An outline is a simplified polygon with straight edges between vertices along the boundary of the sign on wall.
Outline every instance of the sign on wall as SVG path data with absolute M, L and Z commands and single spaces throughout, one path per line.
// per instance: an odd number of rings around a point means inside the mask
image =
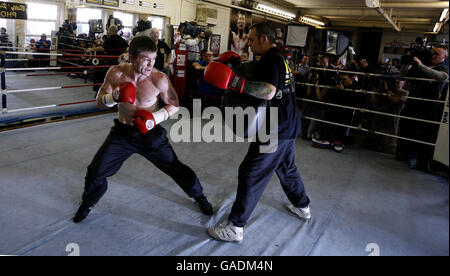
M 20 19 L 27 20 L 27 5 L 22 3 L 4 2 L 0 2 L 0 18 L 15 19 Z
M 115 7 L 119 7 L 119 1 L 117 0 L 103 0 L 103 5 L 106 6 Z
M 85 0 L 86 3 L 91 4 L 101 5 L 105 6 L 114 7 L 119 7 L 119 0 Z

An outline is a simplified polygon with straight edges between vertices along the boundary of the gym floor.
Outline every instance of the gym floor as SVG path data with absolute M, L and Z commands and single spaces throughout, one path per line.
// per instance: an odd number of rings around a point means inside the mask
M 169 178 L 141 156 L 135 155 L 125 162 L 120 171 L 109 179 L 109 189 L 85 221 L 76 225 L 71 219 L 78 206 L 83 191 L 86 168 L 108 133 L 116 115 L 115 113 L 0 132 L 1 155 L 0 164 L 0 254 L 15 255 L 69 255 L 66 249 L 69 244 L 77 243 L 81 255 L 258 255 L 369 255 L 373 248 L 377 248 L 380 255 L 449 255 L 449 184 L 446 178 L 408 169 L 406 164 L 395 160 L 393 156 L 350 146 L 341 154 L 328 150 L 312 148 L 309 142 L 298 139 L 296 147 L 296 162 L 304 181 L 311 203 L 312 221 L 302 222 L 283 207 L 288 201 L 276 177 L 269 184 L 244 230 L 243 244 L 225 243 L 213 240 L 206 233 L 207 228 L 227 218 L 236 194 L 238 168 L 248 148 L 248 143 L 172 143 L 179 158 L 196 172 L 215 211 L 214 216 L 208 217 L 202 214 L 192 200 Z M 170 119 L 162 125 L 168 130 L 174 121 Z

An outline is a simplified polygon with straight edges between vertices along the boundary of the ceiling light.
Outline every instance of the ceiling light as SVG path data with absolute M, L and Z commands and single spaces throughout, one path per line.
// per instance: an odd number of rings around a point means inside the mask
M 291 19 L 296 17 L 295 14 L 294 14 L 287 12 L 274 8 L 262 4 L 258 4 L 256 8 L 258 10 L 275 15 L 286 18 Z
M 444 9 L 443 10 L 441 14 L 439 22 L 440 20 L 440 22 L 444 21 L 448 12 L 448 8 L 446 8 Z
M 299 19 L 300 22 L 303 23 L 314 26 L 319 27 L 325 26 L 325 23 L 308 17 L 301 16 Z

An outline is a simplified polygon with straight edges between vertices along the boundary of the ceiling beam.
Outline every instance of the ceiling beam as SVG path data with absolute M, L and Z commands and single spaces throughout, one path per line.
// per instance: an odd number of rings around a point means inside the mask
M 449 7 L 449 1 L 433 1 L 431 2 L 380 2 L 381 6 L 385 8 L 395 8 L 416 9 L 440 9 Z M 363 4 L 359 5 L 349 5 L 341 4 L 337 3 L 334 7 L 338 9 L 356 9 L 367 8 L 367 6 Z M 296 8 L 317 9 L 329 9 L 329 5 L 306 5 L 299 4 L 295 5 Z M 363 3 L 365 1 L 360 1 Z
M 432 2 L 383 2 L 382 1 L 381 6 L 385 8 L 396 8 L 415 9 L 437 9 L 448 8 L 449 6 L 449 2 L 447 1 L 434 1 Z
M 376 7 L 378 8 L 375 8 L 378 13 L 384 17 L 387 22 L 389 22 L 394 29 L 399 32 L 401 31 L 401 28 L 396 24 L 398 23 L 394 22 L 390 15 L 385 12 L 381 7 Z
M 355 17 L 335 16 L 324 16 L 323 18 L 327 19 L 328 21 L 337 22 L 341 22 L 352 21 L 359 22 L 363 21 L 368 22 L 385 22 L 380 20 L 379 21 L 379 17 Z M 435 22 L 431 19 L 427 18 L 414 18 L 406 17 L 404 18 L 396 18 L 398 22 L 407 23 L 428 24 Z

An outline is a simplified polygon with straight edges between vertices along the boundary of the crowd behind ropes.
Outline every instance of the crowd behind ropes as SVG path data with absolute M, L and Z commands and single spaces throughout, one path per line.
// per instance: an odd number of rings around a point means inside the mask
M 338 57 L 319 52 L 311 56 L 305 54 L 299 55 L 294 59 L 288 54 L 286 58 L 296 81 L 296 93 L 301 112 L 304 116 L 302 125 L 303 131 L 302 138 L 311 141 L 311 145 L 319 149 L 331 149 L 341 153 L 348 146 L 360 146 L 390 154 L 403 161 L 411 168 L 431 172 L 441 169 L 441 165 L 433 160 L 434 144 L 438 136 L 439 124 L 429 122 L 440 122 L 448 89 L 448 46 L 437 44 L 431 47 L 424 46 L 420 55 L 411 54 L 408 59 L 391 59 L 375 62 L 367 57 L 357 55 L 343 63 Z M 50 58 L 32 54 L 40 52 L 48 52 L 52 49 L 81 55 L 59 60 L 57 65 L 113 65 L 127 61 L 126 51 L 130 42 L 135 36 L 151 36 L 157 45 L 157 58 L 154 68 L 172 76 L 175 44 L 181 41 L 188 45 L 188 67 L 195 81 L 187 82 L 191 89 L 198 89 L 201 84 L 202 73 L 208 64 L 217 60 L 218 55 L 208 50 L 208 42 L 211 32 L 199 29 L 194 22 L 183 22 L 175 33 L 172 45 L 168 45 L 160 36 L 159 30 L 151 27 L 151 22 L 142 20 L 137 23 L 131 34 L 123 32 L 123 27 L 118 19 L 110 18 L 106 25 L 106 34 L 100 33 L 76 34 L 76 25 L 66 20 L 57 33 L 58 45 L 52 47 L 51 41 L 45 33 L 39 38 L 31 38 L 24 50 L 31 53 L 25 56 L 27 61 L 7 62 L 6 67 L 41 67 L 50 66 Z M 92 74 L 70 73 L 71 77 L 89 78 L 95 83 L 101 83 L 108 68 L 91 68 Z M 15 51 L 5 28 L 1 27 L 1 51 Z M 255 56 L 249 61 L 249 53 L 245 51 L 239 54 L 239 63 L 256 62 L 261 57 Z M 8 54 L 5 58 L 16 59 L 18 55 Z M 435 81 L 422 81 L 414 78 L 427 78 Z M 100 86 L 94 86 L 94 91 L 98 90 Z M 409 138 L 409 140 L 398 138 L 394 136 Z M 420 143 L 412 140 L 425 142 L 430 144 Z

